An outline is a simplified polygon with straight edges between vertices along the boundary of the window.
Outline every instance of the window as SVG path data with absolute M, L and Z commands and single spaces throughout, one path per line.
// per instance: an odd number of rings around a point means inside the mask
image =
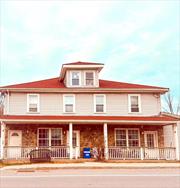
M 75 112 L 75 96 L 73 95 L 65 95 L 63 96 L 64 106 L 64 113 L 71 113 Z
M 94 84 L 94 72 L 85 72 L 85 85 L 88 86 L 93 86 Z
M 71 85 L 74 86 L 79 86 L 80 84 L 80 72 L 74 71 L 72 72 L 71 73 Z
M 59 146 L 62 145 L 62 129 L 60 128 L 54 128 L 50 129 L 46 128 L 42 128 L 38 129 L 38 146 L 41 147 L 55 146 Z
M 141 112 L 140 105 L 140 95 L 129 95 L 129 110 L 130 114 L 132 112 Z
M 140 143 L 139 134 L 139 130 L 137 129 L 115 129 L 115 140 L 116 146 L 127 147 L 139 147 Z
M 27 97 L 27 111 L 31 113 L 34 113 L 39 112 L 39 94 L 28 94 Z
M 105 95 L 95 95 L 94 98 L 95 102 L 94 109 L 95 107 L 94 112 L 97 113 L 104 113 L 106 109 L 105 108 Z

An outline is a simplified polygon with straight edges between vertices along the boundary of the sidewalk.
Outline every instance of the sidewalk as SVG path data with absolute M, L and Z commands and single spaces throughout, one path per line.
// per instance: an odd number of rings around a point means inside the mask
M 69 163 L 61 164 L 55 163 L 57 164 L 49 163 L 43 163 L 33 164 L 15 165 L 5 166 L 1 168 L 0 167 L 0 171 L 7 170 L 17 170 L 36 169 L 34 170 L 43 169 L 84 169 L 103 168 L 116 168 L 114 169 L 121 168 L 180 168 L 180 163 L 112 163 L 94 162 L 85 162 L 83 163 Z

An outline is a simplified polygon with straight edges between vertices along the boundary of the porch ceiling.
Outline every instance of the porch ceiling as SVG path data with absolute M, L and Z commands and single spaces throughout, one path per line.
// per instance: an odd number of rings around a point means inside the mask
M 59 124 L 64 123 L 64 124 L 68 123 L 83 124 L 95 124 L 99 123 L 101 124 L 105 123 L 116 124 L 136 124 L 141 125 L 139 124 L 148 125 L 166 125 L 174 123 L 176 123 L 179 119 L 166 116 L 139 116 L 89 116 L 68 116 L 70 115 L 62 116 L 52 116 L 32 115 L 4 115 L 0 117 L 0 121 L 1 121 L 8 124 L 10 123 L 17 124 L 22 124 L 27 123 L 34 124 L 41 123 L 54 124 L 58 123 Z

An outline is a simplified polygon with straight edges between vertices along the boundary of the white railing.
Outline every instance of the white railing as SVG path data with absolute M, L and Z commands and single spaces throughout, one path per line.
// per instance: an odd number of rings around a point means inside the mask
M 10 147 L 5 147 L 4 150 L 4 159 L 27 159 L 31 156 L 29 156 L 30 151 L 35 150 L 33 149 L 38 149 L 40 148 L 32 147 L 18 147 L 8 146 Z M 54 158 L 69 158 L 69 152 L 68 152 L 69 150 L 67 146 L 61 146 L 59 147 L 44 147 L 47 149 L 51 150 L 51 157 Z
M 141 159 L 141 151 L 140 147 L 130 147 L 132 148 L 128 147 L 130 148 L 122 147 L 109 147 L 108 149 L 108 153 L 109 159 Z
M 169 160 L 175 160 L 176 158 L 176 149 L 174 148 L 144 148 L 144 159 L 154 159 L 158 160 L 156 159 L 160 160 L 162 159 Z
M 149 160 L 147 159 L 164 160 L 175 160 L 176 158 L 176 149 L 174 148 L 149 148 L 131 147 L 109 147 L 108 149 L 108 153 L 109 159 L 129 159 L 142 159 Z

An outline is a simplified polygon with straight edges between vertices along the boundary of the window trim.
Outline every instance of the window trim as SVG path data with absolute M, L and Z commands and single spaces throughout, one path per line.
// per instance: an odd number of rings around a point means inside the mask
M 27 96 L 27 113 L 33 113 L 31 114 L 40 113 L 40 94 L 32 93 L 28 93 Z M 33 112 L 29 111 L 29 105 L 30 105 L 29 101 L 30 103 L 29 98 L 31 96 L 37 96 L 37 101 L 38 99 L 37 106 L 37 112 Z
M 74 70 L 71 70 L 73 71 L 70 71 L 70 86 L 73 87 L 80 87 L 82 85 L 81 82 L 81 71 L 76 70 L 78 71 Z M 72 85 L 72 76 L 73 72 L 78 72 L 79 74 L 79 85 Z
M 129 147 L 128 131 L 129 130 L 138 130 L 138 134 L 139 146 L 129 146 L 132 147 L 140 147 L 141 145 L 141 144 L 140 129 L 138 128 L 116 128 L 115 127 L 114 132 L 115 146 L 118 147 L 122 147 L 124 146 L 117 146 L 116 143 L 116 130 L 125 130 L 126 132 L 126 146 L 125 147 Z
M 138 113 L 142 113 L 141 108 L 141 95 L 139 94 L 128 94 L 128 113 L 133 113 L 134 114 Z M 131 97 L 133 96 L 137 96 L 138 98 L 138 102 L 139 112 L 132 112 L 131 109 Z
M 75 94 L 64 94 L 63 97 L 63 113 L 71 113 L 69 114 L 75 113 L 75 108 L 76 110 L 75 105 L 76 105 Z M 68 96 L 72 96 L 73 98 L 73 112 L 66 112 L 65 109 L 66 109 L 65 106 L 65 97 Z
M 63 128 L 56 128 L 58 127 L 52 128 L 54 127 L 50 128 L 44 127 L 40 127 L 39 129 L 38 127 L 37 134 L 37 146 L 39 147 L 43 147 L 41 148 L 46 147 L 60 147 L 58 146 L 51 146 L 51 129 L 60 129 L 61 131 L 61 145 L 60 146 L 64 145 L 63 144 Z M 49 142 L 48 146 L 39 146 L 39 130 L 42 129 L 48 129 L 49 135 L 49 139 L 48 137 Z
M 106 95 L 104 94 L 94 94 L 94 113 L 99 114 L 106 113 Z M 104 109 L 103 107 L 104 111 L 102 112 L 96 112 L 96 96 L 104 96 L 104 101 L 103 99 L 104 103 Z
M 87 87 L 94 87 L 95 85 L 95 71 L 94 71 L 88 70 L 90 71 L 84 71 L 84 86 Z M 93 85 L 86 85 L 86 73 L 93 73 Z

